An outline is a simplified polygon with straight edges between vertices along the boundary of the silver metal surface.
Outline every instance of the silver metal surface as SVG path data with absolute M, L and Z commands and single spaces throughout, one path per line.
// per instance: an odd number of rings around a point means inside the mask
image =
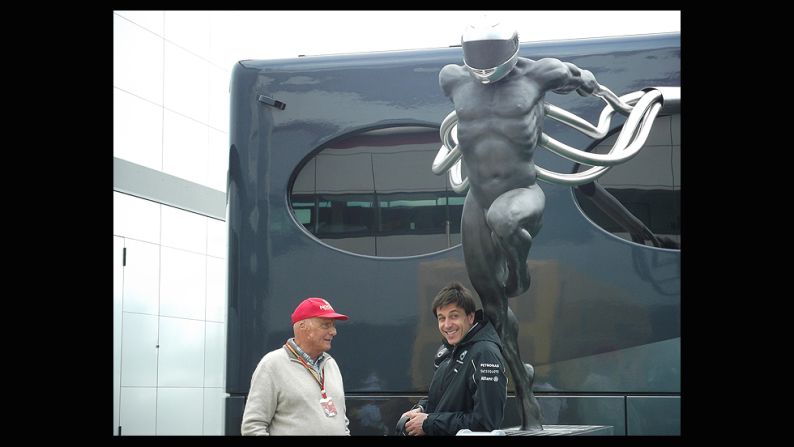
M 568 146 L 543 133 L 539 140 L 538 145 L 572 161 L 588 165 L 593 167 L 582 172 L 571 174 L 567 174 L 550 171 L 536 165 L 538 178 L 548 182 L 574 186 L 590 182 L 604 174 L 611 167 L 625 162 L 637 155 L 645 143 L 657 115 L 679 113 L 680 109 L 680 87 L 656 87 L 634 92 L 618 97 L 606 87 L 600 85 L 596 94 L 607 103 L 599 118 L 598 126 L 594 126 L 585 120 L 563 109 L 550 104 L 543 105 L 546 115 L 579 131 L 593 139 L 602 139 L 607 135 L 615 111 L 628 116 L 617 140 L 608 153 L 598 154 L 587 152 Z M 442 143 L 431 168 L 436 175 L 449 171 L 450 186 L 458 193 L 465 192 L 468 187 L 468 178 L 462 178 L 462 155 L 457 142 L 457 114 L 453 110 L 443 121 L 439 129 Z
M 517 47 L 515 52 L 511 58 L 495 67 L 484 69 L 478 69 L 470 66 L 464 62 L 464 66 L 483 84 L 487 84 L 498 81 L 509 73 L 516 64 L 519 52 L 519 48 Z

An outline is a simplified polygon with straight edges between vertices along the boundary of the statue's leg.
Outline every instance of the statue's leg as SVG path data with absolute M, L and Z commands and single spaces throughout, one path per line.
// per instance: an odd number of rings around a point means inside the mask
M 507 303 L 503 286 L 507 273 L 505 268 L 504 255 L 500 247 L 491 240 L 491 231 L 485 219 L 485 209 L 481 207 L 470 192 L 465 199 L 461 225 L 464 256 L 467 272 L 472 285 L 479 296 L 483 307 L 483 311 L 501 336 L 501 329 L 507 317 Z
M 531 281 L 527 264 L 527 259 L 533 237 L 540 231 L 542 215 L 545 205 L 545 196 L 538 185 L 533 185 L 528 188 L 521 188 L 509 191 L 498 197 L 491 205 L 486 215 L 487 226 L 492 229 L 492 239 L 504 254 L 504 262 L 507 272 L 504 288 L 504 293 L 506 297 L 519 295 L 528 289 Z M 521 358 L 518 343 L 518 320 L 508 306 L 505 311 L 506 318 L 504 327 L 500 330 L 505 356 L 515 382 L 517 398 L 520 402 L 522 414 L 522 429 L 542 428 L 540 408 L 533 392 L 534 370 L 530 364 L 524 364 Z
M 505 293 L 509 298 L 523 293 L 529 288 L 531 280 L 526 262 L 533 238 L 540 230 L 543 211 L 545 206 L 545 196 L 539 186 L 535 184 L 527 188 L 520 188 L 509 191 L 501 195 L 491 204 L 486 217 L 488 225 L 493 231 L 492 237 L 501 247 L 505 254 L 507 271 L 507 276 L 505 282 Z
M 469 193 L 465 200 L 462 219 L 462 234 L 464 257 L 469 278 L 481 301 L 484 313 L 493 324 L 502 341 L 505 360 L 515 383 L 517 397 L 521 407 L 522 429 L 540 428 L 540 411 L 532 391 L 533 376 L 521 360 L 518 345 L 518 322 L 508 306 L 508 300 L 504 290 L 505 279 L 507 275 L 505 269 L 505 255 L 500 245 L 494 242 L 491 229 L 486 221 L 486 212 Z
M 541 424 L 542 418 L 539 404 L 533 392 L 534 368 L 529 364 L 524 364 L 521 359 L 518 344 L 518 321 L 512 310 L 508 306 L 507 313 L 507 320 L 502 338 L 505 357 L 511 369 L 511 373 L 515 382 L 517 399 L 519 400 L 522 416 L 521 430 L 538 429 L 543 429 Z

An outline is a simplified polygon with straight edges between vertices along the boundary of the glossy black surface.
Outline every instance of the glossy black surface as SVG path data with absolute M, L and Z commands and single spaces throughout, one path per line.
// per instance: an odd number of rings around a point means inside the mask
M 302 167 L 328 142 L 365 130 L 406 125 L 437 127 L 453 107 L 438 87 L 438 72 L 445 64 L 461 62 L 461 48 L 241 62 L 234 69 L 231 87 L 231 123 L 227 220 L 229 227 L 227 390 L 237 404 L 227 412 L 226 434 L 239 434 L 239 422 L 229 415 L 248 391 L 251 375 L 261 357 L 291 336 L 290 314 L 304 297 L 323 296 L 351 320 L 339 322 L 331 353 L 337 360 L 343 374 L 353 434 L 377 434 L 393 429 L 399 415 L 426 392 L 433 371 L 431 358 L 441 340 L 429 306 L 435 293 L 453 278 L 470 288 L 460 246 L 420 256 L 383 258 L 349 253 L 320 242 L 297 221 L 289 202 L 292 185 Z M 680 251 L 639 245 L 607 233 L 583 215 L 570 188 L 543 183 L 546 200 L 543 229 L 534 242 L 529 261 L 533 281 L 529 290 L 509 303 L 520 321 L 519 343 L 522 357 L 537 368 L 535 388 L 543 406 L 545 394 L 608 393 L 607 399 L 638 393 L 680 394 Z M 592 71 L 598 81 L 620 95 L 649 86 L 680 86 L 680 34 L 596 39 L 522 45 L 520 55 L 529 58 L 555 57 Z M 594 123 L 604 105 L 596 99 L 549 94 L 546 100 Z M 585 149 L 592 141 L 549 119 L 543 131 L 567 144 Z M 575 164 L 542 150 L 536 154 L 537 165 L 560 172 L 572 172 Z M 543 420 L 547 423 L 600 423 L 571 412 L 563 421 Z M 258 102 L 260 94 L 287 104 L 283 110 Z M 417 173 L 401 172 L 408 186 Z M 621 418 L 617 412 L 603 419 Z M 508 410 L 507 419 L 518 415 Z
M 677 396 L 628 396 L 626 408 L 627 412 L 627 435 L 633 435 L 674 436 L 681 435 L 680 419 L 681 415 L 681 398 Z
M 461 238 L 460 223 L 465 195 L 453 192 L 445 177 L 435 175 L 426 167 L 431 165 L 441 143 L 438 127 L 396 126 L 360 133 L 354 133 L 328 143 L 300 169 L 290 191 L 290 204 L 297 220 L 313 235 L 328 245 L 353 253 L 383 257 L 411 256 L 436 252 L 460 243 Z

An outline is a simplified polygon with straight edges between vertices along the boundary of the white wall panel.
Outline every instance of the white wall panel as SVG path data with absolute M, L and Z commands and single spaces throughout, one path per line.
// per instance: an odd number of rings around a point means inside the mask
M 225 413 L 225 400 L 228 394 L 223 391 L 223 388 L 204 388 L 204 428 L 203 433 L 205 436 L 216 435 L 224 435 Z
M 174 388 L 162 387 L 158 389 L 157 404 L 157 435 L 202 435 L 203 427 L 203 388 Z
M 126 194 L 114 192 L 113 197 L 114 225 L 113 233 L 114 235 L 156 243 L 160 243 L 160 204 L 148 200 L 142 199 Z
M 209 54 L 209 29 L 210 13 L 203 11 L 165 11 L 165 38 L 170 41 L 204 58 L 208 58 Z
M 121 371 L 121 345 L 122 323 L 122 306 L 124 269 L 122 264 L 123 258 L 124 238 L 114 236 L 113 269 L 113 394 L 113 420 L 114 434 L 118 433 L 115 428 L 119 426 L 120 379 Z
M 140 26 L 162 37 L 163 35 L 163 29 L 164 11 L 113 11 L 118 14 Z
M 122 436 L 139 435 L 155 435 L 156 430 L 157 394 L 157 389 L 153 387 L 121 387 L 121 396 L 120 423 L 122 427 Z
M 207 259 L 207 265 L 206 320 L 210 321 L 221 322 L 226 321 L 226 290 L 227 268 L 225 259 L 220 259 L 208 256 Z
M 208 217 L 169 206 L 164 206 L 162 210 L 162 244 L 172 248 L 176 248 L 201 254 L 206 253 L 207 225 L 207 218 Z
M 228 133 L 229 127 L 230 91 L 231 67 L 223 67 L 224 69 L 217 68 L 217 66 L 209 65 L 209 125 L 223 132 Z
M 209 129 L 206 125 L 165 109 L 164 115 L 163 166 L 163 171 L 174 176 L 196 183 L 205 185 L 207 181 L 208 141 Z
M 204 378 L 205 322 L 178 318 L 160 317 L 160 340 L 158 378 L 158 387 L 202 387 Z
M 212 218 L 207 218 L 207 255 L 225 259 L 227 256 L 227 241 L 228 229 L 225 221 L 219 220 Z
M 162 246 L 161 251 L 161 277 L 160 300 L 160 315 L 201 320 L 205 320 L 206 284 L 206 256 Z
M 166 41 L 165 48 L 164 73 L 164 107 L 194 119 L 206 125 L 209 120 L 209 62 L 202 59 Z
M 207 186 L 220 191 L 226 192 L 227 188 L 227 182 L 229 158 L 229 137 L 228 133 L 218 131 L 210 127 L 209 132 L 208 163 Z
M 163 43 L 162 39 L 121 17 L 114 14 L 113 19 L 114 32 L 113 47 L 113 54 L 114 72 L 113 85 L 157 104 L 163 105 Z
M 159 106 L 117 88 L 114 88 L 113 126 L 113 156 L 156 170 L 162 170 L 163 107 Z
M 226 346 L 225 348 L 226 336 L 226 327 L 224 323 L 206 322 L 206 329 L 204 383 L 204 387 L 221 387 L 225 386 L 225 375 L 224 377 Z
M 157 385 L 157 349 L 158 329 L 156 316 L 123 312 L 122 321 L 122 361 L 121 385 L 143 387 Z
M 131 312 L 155 315 L 159 314 L 159 284 L 160 262 L 160 245 L 128 239 L 127 244 L 126 264 L 124 271 L 125 278 L 123 292 L 124 290 L 123 308 L 125 312 Z

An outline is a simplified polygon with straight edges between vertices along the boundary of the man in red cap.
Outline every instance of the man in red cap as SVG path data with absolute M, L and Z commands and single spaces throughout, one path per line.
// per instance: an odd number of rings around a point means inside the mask
M 342 377 L 337 363 L 327 352 L 331 347 L 331 342 L 336 335 L 335 320 L 348 320 L 348 316 L 337 313 L 326 299 L 313 297 L 303 300 L 292 314 L 294 337 L 287 340 L 283 347 L 267 353 L 259 363 L 253 374 L 241 426 L 241 435 L 350 435 Z

